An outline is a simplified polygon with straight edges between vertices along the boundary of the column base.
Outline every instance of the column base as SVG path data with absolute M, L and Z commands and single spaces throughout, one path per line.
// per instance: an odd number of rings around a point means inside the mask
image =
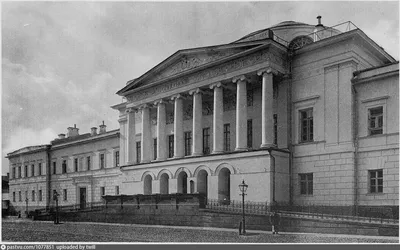
M 224 153 L 224 151 L 214 151 L 210 154 L 220 154 Z
M 184 156 L 174 156 L 173 159 L 179 159 L 184 158 Z
M 235 148 L 235 151 L 246 151 L 249 149 L 247 148 Z
M 276 145 L 272 143 L 267 143 L 265 144 L 261 144 L 260 148 L 265 148 L 276 147 Z
M 192 156 L 203 156 L 203 153 L 192 153 L 191 157 Z
M 150 163 L 152 161 L 150 160 L 143 160 L 139 163 Z
M 126 165 L 134 165 L 138 163 L 135 161 L 128 162 L 130 161 L 126 162 Z
M 166 158 L 156 158 L 155 162 L 156 161 L 164 161 L 168 159 Z

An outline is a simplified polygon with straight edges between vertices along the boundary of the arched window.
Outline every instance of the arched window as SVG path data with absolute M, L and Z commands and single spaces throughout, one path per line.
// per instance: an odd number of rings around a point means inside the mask
M 289 45 L 289 50 L 296 50 L 302 48 L 304 46 L 313 42 L 313 39 L 308 36 L 298 36 L 291 41 Z

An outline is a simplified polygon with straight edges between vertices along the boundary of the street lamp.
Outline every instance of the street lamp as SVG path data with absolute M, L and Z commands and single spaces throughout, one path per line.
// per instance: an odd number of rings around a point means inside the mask
M 59 224 L 59 218 L 58 203 L 58 197 L 59 195 L 55 189 L 53 196 L 54 201 L 55 199 L 56 205 L 56 212 L 55 217 L 54 224 Z
M 239 188 L 242 193 L 241 196 L 242 194 L 242 204 L 243 220 L 243 234 L 246 234 L 245 227 L 245 217 L 244 200 L 244 196 L 246 195 L 245 193 L 248 187 L 247 183 L 246 185 L 243 179 L 242 182 L 239 186 Z

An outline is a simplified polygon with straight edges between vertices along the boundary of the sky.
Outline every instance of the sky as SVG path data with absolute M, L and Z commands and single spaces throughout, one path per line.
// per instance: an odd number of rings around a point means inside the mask
M 107 126 L 107 130 L 118 129 L 118 112 L 109 107 L 122 102 L 122 98 L 115 93 L 124 86 L 128 80 L 138 77 L 178 50 L 233 42 L 251 32 L 269 27 L 280 22 L 290 20 L 312 24 L 317 24 L 317 16 L 322 15 L 322 23 L 326 26 L 332 26 L 347 21 L 351 21 L 395 58 L 399 59 L 399 5 L 398 1 L 390 2 L 247 2 L 97 2 L 2 2 L 1 10 L 2 74 L 1 105 L 2 113 L 1 128 L 2 174 L 8 173 L 8 160 L 4 157 L 11 151 L 27 146 L 45 144 L 56 138 L 58 134 L 67 132 L 67 127 L 77 125 L 81 134 L 90 132 L 91 127 L 98 126 L 104 121 Z

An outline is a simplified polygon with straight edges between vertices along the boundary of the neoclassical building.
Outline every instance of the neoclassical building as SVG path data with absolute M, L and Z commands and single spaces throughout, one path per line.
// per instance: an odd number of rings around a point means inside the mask
M 249 185 L 246 200 L 258 202 L 279 202 L 297 205 L 308 204 L 361 207 L 381 206 L 398 207 L 399 163 L 398 159 L 399 67 L 397 61 L 362 31 L 349 22 L 333 27 L 324 27 L 319 16 L 317 25 L 288 21 L 252 33 L 232 42 L 213 46 L 179 50 L 144 74 L 130 81 L 116 93 L 126 101 L 111 107 L 119 112 L 119 129 L 104 134 L 66 141 L 52 142 L 50 146 L 37 146 L 27 153 L 23 149 L 9 154 L 11 170 L 25 164 L 14 162 L 18 155 L 37 156 L 46 164 L 46 175 L 35 179 L 10 179 L 10 195 L 25 183 L 46 183 L 49 200 L 53 189 L 71 191 L 71 203 L 82 203 L 82 191 L 88 202 L 99 200 L 102 194 L 150 194 L 203 193 L 209 198 L 227 202 L 241 199 L 238 186 L 243 180 Z M 105 169 L 76 171 L 75 165 L 84 166 L 88 156 L 101 161 L 102 151 L 107 162 Z M 63 161 L 68 161 L 67 173 L 52 173 L 51 163 L 62 167 Z

